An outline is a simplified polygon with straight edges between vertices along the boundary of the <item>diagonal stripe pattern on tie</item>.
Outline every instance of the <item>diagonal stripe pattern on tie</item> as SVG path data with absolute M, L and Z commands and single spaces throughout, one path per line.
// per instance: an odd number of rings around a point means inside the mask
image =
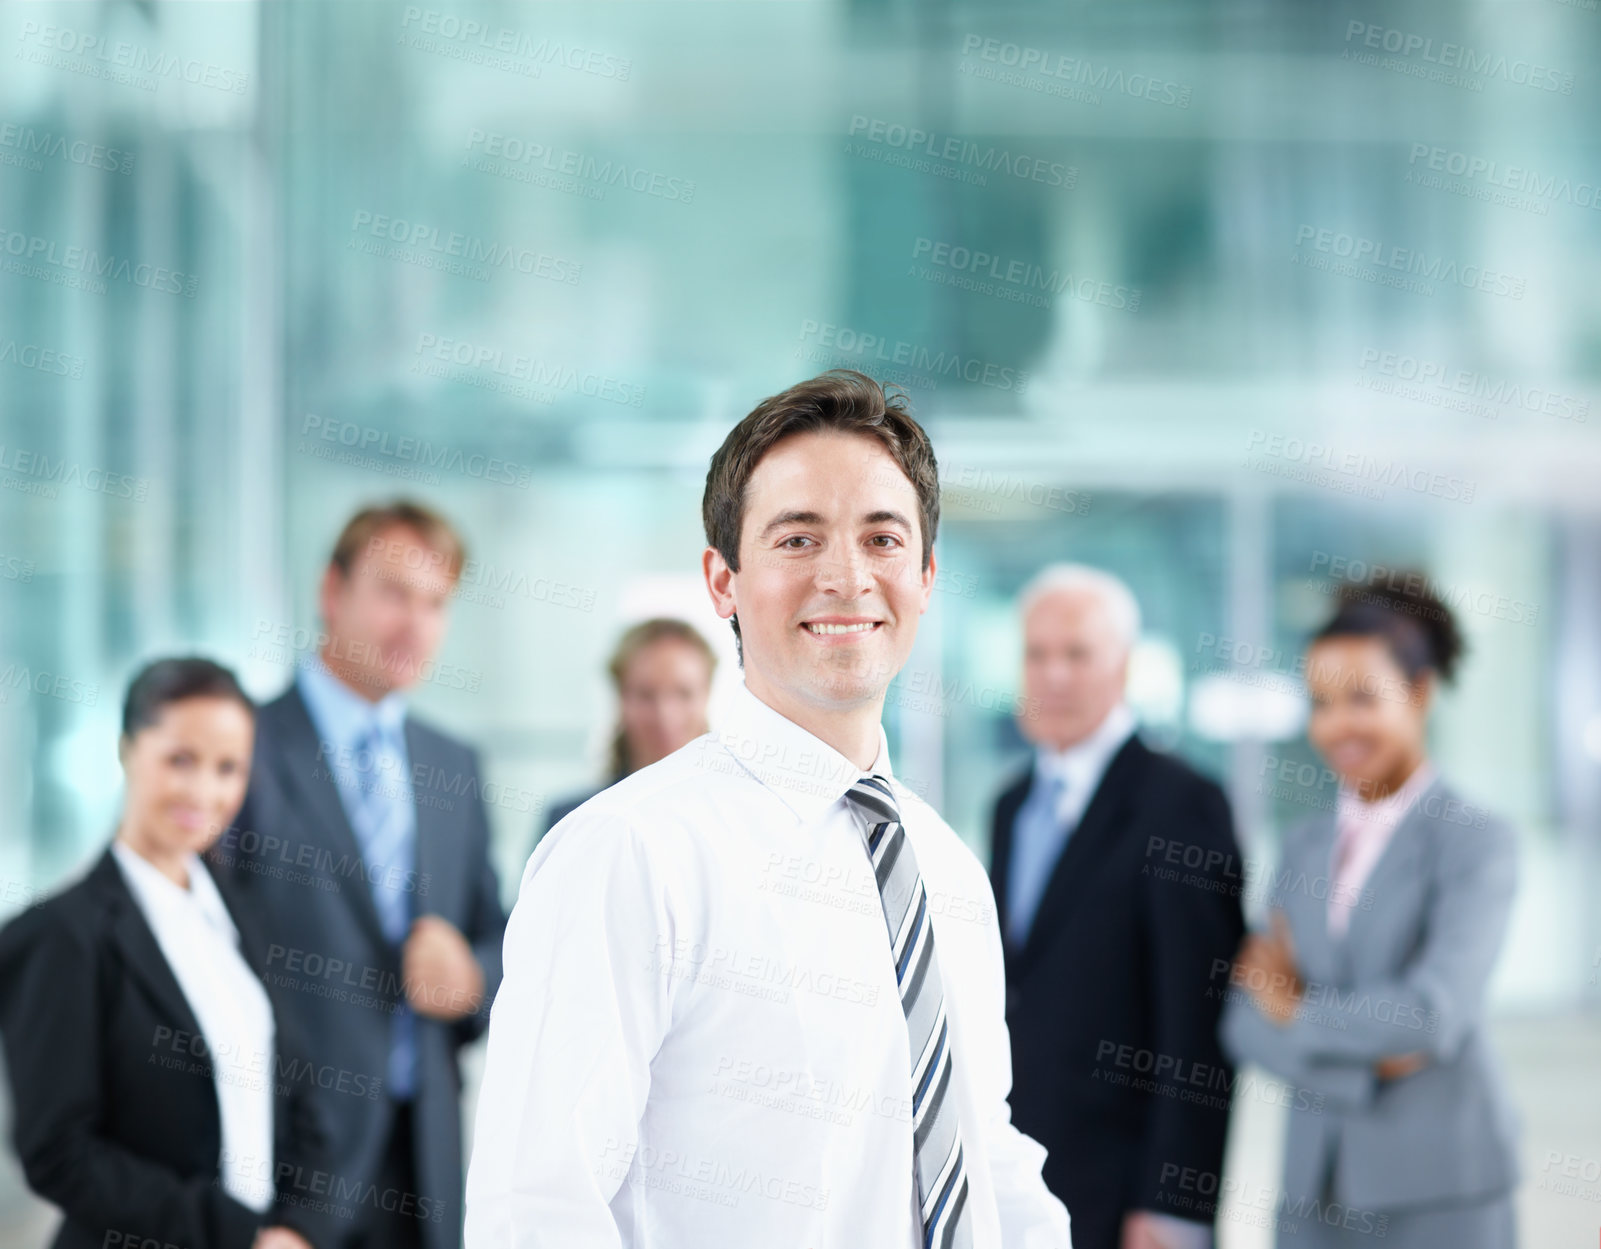
M 966 1212 L 968 1185 L 956 1106 L 949 1093 L 953 1059 L 927 896 L 912 847 L 907 839 L 893 791 L 882 775 L 862 776 L 847 793 L 848 804 L 864 821 L 867 847 L 880 893 L 908 1033 L 913 1097 L 914 1166 L 921 1214 L 923 1249 L 972 1249 L 971 1221 Z

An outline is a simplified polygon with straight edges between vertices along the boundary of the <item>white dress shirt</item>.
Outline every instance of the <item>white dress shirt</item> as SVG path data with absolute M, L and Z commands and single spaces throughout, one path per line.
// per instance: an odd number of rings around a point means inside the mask
M 1085 739 L 1065 749 L 1036 748 L 1034 781 L 1015 820 L 1007 874 L 1008 936 L 1017 947 L 1024 945 L 1065 845 L 1081 820 L 1110 762 L 1137 727 L 1132 711 L 1120 701 Z
M 205 866 L 194 853 L 184 858 L 190 886 L 186 891 L 119 839 L 111 847 L 125 880 L 199 1025 L 204 1048 L 191 1050 L 185 1041 L 182 1052 L 208 1055 L 212 1063 L 221 1127 L 221 1180 L 226 1193 L 258 1213 L 266 1212 L 274 1198 L 273 1069 L 275 1049 L 275 1019 L 264 986 L 239 953 L 237 929 Z
M 545 835 L 527 865 L 505 938 L 505 976 L 494 1003 L 466 1197 L 466 1249 L 746 1249 L 912 1249 L 920 1243 L 914 1179 L 909 1046 L 882 909 L 861 826 L 843 797 L 862 769 L 740 687 L 723 727 L 592 798 Z M 902 785 L 893 784 L 929 899 L 955 1060 L 949 1099 L 959 1110 L 975 1249 L 1067 1249 L 1068 1215 L 1040 1178 L 1045 1149 L 1010 1125 L 1010 1065 L 1000 936 L 986 873 L 941 817 Z M 894 781 L 882 732 L 874 771 Z
M 1076 828 L 1112 759 L 1137 728 L 1136 718 L 1127 704 L 1119 701 L 1088 737 L 1065 749 L 1059 750 L 1040 745 L 1036 751 L 1036 769 L 1045 778 L 1060 778 L 1064 786 L 1056 808 L 1057 823 L 1068 829 Z

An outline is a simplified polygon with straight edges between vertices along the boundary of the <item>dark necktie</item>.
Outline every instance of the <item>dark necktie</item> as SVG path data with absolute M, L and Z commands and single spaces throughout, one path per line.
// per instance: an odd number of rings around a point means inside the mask
M 971 1249 L 971 1221 L 965 1209 L 968 1186 L 956 1107 L 949 1093 L 953 1057 L 926 891 L 889 782 L 879 775 L 861 777 L 846 794 L 849 804 L 865 821 L 866 842 L 881 898 L 909 1040 L 913 1100 L 914 1166 L 925 1249 Z

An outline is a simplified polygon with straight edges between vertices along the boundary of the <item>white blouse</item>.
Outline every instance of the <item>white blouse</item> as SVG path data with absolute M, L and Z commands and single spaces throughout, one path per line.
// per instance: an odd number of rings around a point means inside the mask
M 199 857 L 191 852 L 184 860 L 191 888 L 183 889 L 120 839 L 111 847 L 124 877 L 200 1027 L 201 1038 L 174 1040 L 178 1055 L 186 1059 L 211 1058 L 221 1126 L 221 1180 L 226 1193 L 254 1211 L 264 1213 L 273 1201 L 275 1021 L 265 988 L 239 952 L 239 934 L 214 883 Z

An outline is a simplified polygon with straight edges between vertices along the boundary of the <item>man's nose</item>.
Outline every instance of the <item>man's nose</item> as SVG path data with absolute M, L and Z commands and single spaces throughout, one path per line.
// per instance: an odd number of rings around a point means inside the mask
M 818 565 L 818 583 L 823 586 L 848 597 L 854 597 L 871 588 L 871 581 L 867 571 L 864 558 L 858 554 L 853 554 L 822 561 Z

